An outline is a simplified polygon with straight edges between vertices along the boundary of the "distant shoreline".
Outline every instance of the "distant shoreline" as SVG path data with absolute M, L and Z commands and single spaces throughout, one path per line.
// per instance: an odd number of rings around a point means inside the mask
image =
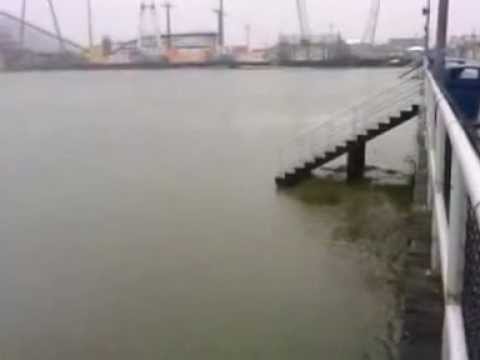
M 330 69 L 374 68 L 399 68 L 408 66 L 411 62 L 403 62 L 396 64 L 390 64 L 383 61 L 362 61 L 356 62 L 346 61 L 314 62 L 300 61 L 298 62 L 289 62 L 278 64 L 273 64 L 269 62 L 246 62 L 224 63 L 213 62 L 205 63 L 180 63 L 176 64 L 158 63 L 132 63 L 110 64 L 77 64 L 56 66 L 54 65 L 29 67 L 8 68 L 3 71 L 8 72 L 50 71 L 95 71 L 150 70 L 185 69 L 209 69 L 214 68 L 229 69 L 282 68 L 307 68 Z

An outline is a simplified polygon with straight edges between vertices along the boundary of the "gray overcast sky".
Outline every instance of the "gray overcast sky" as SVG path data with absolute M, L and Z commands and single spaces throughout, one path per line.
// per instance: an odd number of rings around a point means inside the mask
M 262 45 L 275 42 L 278 33 L 297 33 L 298 25 L 296 13 L 295 0 L 224 0 L 227 14 L 227 43 L 235 44 L 244 43 L 246 24 L 250 24 L 252 29 L 252 40 L 255 45 Z M 342 32 L 347 39 L 360 38 L 366 23 L 371 0 L 306 0 L 312 29 L 315 33 L 328 32 L 331 25 Z M 101 35 L 107 34 L 118 40 L 136 37 L 138 27 L 138 9 L 140 0 L 92 0 L 95 22 L 95 33 L 97 41 Z M 378 37 L 381 41 L 394 36 L 412 36 L 422 34 L 423 20 L 420 12 L 425 0 L 382 0 L 382 7 L 378 32 Z M 212 9 L 218 5 L 218 0 L 171 0 L 176 6 L 173 13 L 173 31 L 215 30 L 216 22 Z M 65 36 L 85 44 L 87 39 L 86 22 L 86 0 L 54 0 Z M 451 34 L 470 33 L 474 30 L 480 30 L 480 0 L 453 0 L 451 7 Z M 52 30 L 46 0 L 29 0 L 28 20 Z M 0 0 L 0 9 L 19 14 L 21 0 Z M 433 8 L 437 8 L 437 0 L 433 0 Z M 156 0 L 157 5 L 164 1 Z M 161 19 L 163 25 L 163 15 Z

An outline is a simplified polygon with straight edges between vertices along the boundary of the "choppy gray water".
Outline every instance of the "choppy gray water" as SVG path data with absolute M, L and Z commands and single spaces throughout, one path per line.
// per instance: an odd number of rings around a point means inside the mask
M 334 245 L 332 233 L 340 220 L 332 207 L 310 206 L 276 192 L 273 182 L 279 146 L 291 138 L 296 131 L 394 79 L 397 72 L 390 70 L 258 70 L 254 71 L 184 70 L 151 72 L 60 73 L 5 74 L 0 76 L 0 172 L 0 358 L 5 359 L 103 359 L 170 359 L 174 360 L 259 359 L 352 359 L 376 358 L 377 339 L 386 331 L 388 307 L 394 302 L 388 287 L 371 280 L 376 265 L 361 256 L 354 246 Z M 371 146 L 368 161 L 390 168 L 407 170 L 406 156 L 413 151 L 413 127 L 409 124 Z

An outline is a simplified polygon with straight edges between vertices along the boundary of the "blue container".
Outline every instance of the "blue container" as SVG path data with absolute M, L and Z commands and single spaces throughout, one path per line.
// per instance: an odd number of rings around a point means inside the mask
M 459 65 L 455 65 L 447 66 L 445 83 L 445 87 L 453 103 L 454 108 L 460 116 L 465 122 L 472 123 L 480 122 L 479 114 L 480 102 L 480 66 L 474 65 Z

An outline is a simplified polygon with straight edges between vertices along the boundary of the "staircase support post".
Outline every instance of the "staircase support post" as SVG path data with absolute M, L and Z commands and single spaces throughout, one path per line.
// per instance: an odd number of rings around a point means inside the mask
M 365 169 L 366 161 L 366 141 L 360 141 L 348 152 L 347 159 L 347 181 L 354 181 L 358 180 L 363 179 Z

